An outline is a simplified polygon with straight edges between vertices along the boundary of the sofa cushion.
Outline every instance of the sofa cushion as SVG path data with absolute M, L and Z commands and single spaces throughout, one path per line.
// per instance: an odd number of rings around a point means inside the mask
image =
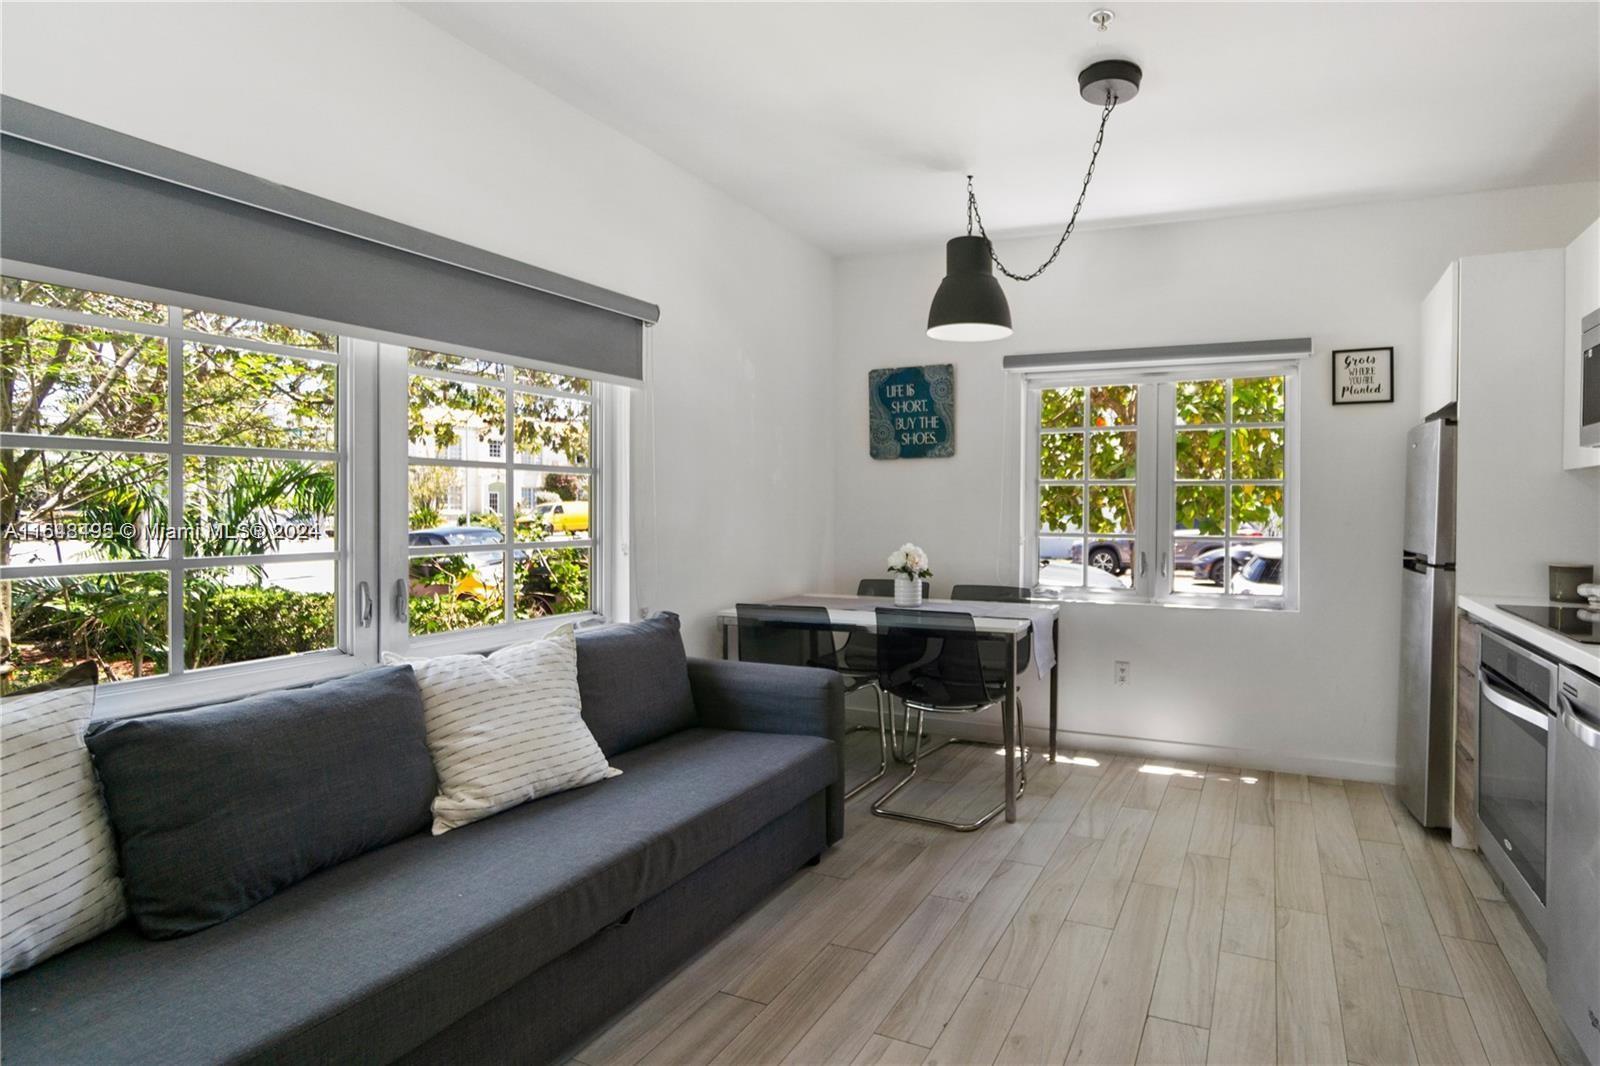
M 410 666 L 382 667 L 309 687 L 278 691 L 214 706 L 92 723 L 86 741 L 101 779 L 116 836 L 129 909 L 141 931 L 155 939 L 187 934 L 221 922 L 311 874 L 427 828 L 437 780 L 426 742 L 421 699 Z
M 148 943 L 123 928 L 50 960 L 5 985 L 0 1000 L 8 1063 L 165 1062 L 269 1057 L 281 1061 L 386 1061 L 403 1053 L 814 795 L 835 780 L 833 743 L 820 738 L 694 728 L 616 758 L 625 775 L 602 785 L 547 797 L 440 836 L 418 835 L 316 875 L 228 922 L 179 940 Z
M 690 686 L 678 615 L 664 611 L 638 623 L 611 625 L 578 634 L 578 674 L 584 719 L 607 757 L 623 752 L 699 724 Z

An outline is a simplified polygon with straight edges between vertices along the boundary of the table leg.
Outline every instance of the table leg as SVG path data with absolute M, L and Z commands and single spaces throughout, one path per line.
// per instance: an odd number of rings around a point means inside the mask
M 1015 783 L 1016 765 L 1014 754 L 1020 723 L 1017 719 L 1017 647 L 1015 637 L 1006 638 L 1007 654 L 1007 673 L 1008 683 L 1002 717 L 1003 744 L 1005 753 L 1005 820 L 1009 823 L 1016 822 L 1016 788 Z
M 1050 671 L 1048 757 L 1051 764 L 1055 763 L 1057 756 L 1058 700 L 1058 676 L 1060 661 L 1059 630 L 1059 617 L 1055 617 L 1052 624 L 1053 665 Z
M 726 620 L 719 620 L 721 632 L 721 655 L 724 660 L 728 660 L 730 653 L 730 639 L 729 641 L 730 625 Z

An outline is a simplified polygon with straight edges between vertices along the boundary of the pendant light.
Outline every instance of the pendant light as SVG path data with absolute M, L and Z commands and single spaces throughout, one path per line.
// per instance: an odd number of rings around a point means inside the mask
M 927 332 L 932 339 L 952 341 L 984 341 L 1005 338 L 1013 332 L 1009 307 L 993 268 L 1014 281 L 1027 282 L 1041 275 L 1057 258 L 1074 229 L 1091 182 L 1109 118 L 1116 106 L 1133 98 L 1139 90 L 1143 72 L 1136 64 L 1123 60 L 1105 60 L 1092 64 L 1079 73 L 1080 96 L 1103 110 L 1078 198 L 1065 228 L 1045 262 L 1026 275 L 1012 272 L 998 258 L 985 231 L 973 186 L 973 175 L 967 175 L 967 233 L 946 242 L 946 274 L 935 293 L 929 312 Z

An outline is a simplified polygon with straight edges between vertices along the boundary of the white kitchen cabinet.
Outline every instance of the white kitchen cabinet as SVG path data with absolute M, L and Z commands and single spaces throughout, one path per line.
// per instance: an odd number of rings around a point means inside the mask
M 1581 356 L 1579 342 L 1582 317 L 1600 307 L 1600 220 L 1597 220 L 1567 247 L 1565 254 L 1565 304 L 1563 324 L 1564 394 L 1562 413 L 1563 439 L 1563 465 L 1567 470 L 1600 466 L 1600 447 L 1585 447 L 1578 444 L 1580 426 Z
M 1563 468 L 1564 338 L 1566 301 L 1564 249 L 1465 257 L 1454 265 L 1457 295 L 1455 347 L 1458 413 L 1457 526 L 1457 587 L 1464 594 L 1535 596 L 1546 591 L 1548 564 L 1594 562 L 1600 478 L 1595 471 L 1571 471 Z
M 1459 274 L 1458 263 L 1452 262 L 1422 304 L 1421 343 L 1421 366 L 1418 416 L 1419 420 L 1458 398 L 1458 348 Z

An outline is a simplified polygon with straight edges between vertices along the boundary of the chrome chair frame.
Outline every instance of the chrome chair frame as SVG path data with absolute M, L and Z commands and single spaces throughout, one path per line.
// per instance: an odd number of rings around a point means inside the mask
M 1016 692 L 1016 641 L 1008 634 L 1003 637 L 1007 644 L 1006 660 L 1009 667 L 1002 697 L 967 703 L 934 704 L 905 697 L 907 742 L 911 739 L 910 716 L 915 710 L 917 723 L 915 739 L 906 755 L 904 742 L 897 757 L 903 754 L 911 769 L 898 782 L 872 803 L 873 814 L 889 818 L 968 832 L 980 829 L 1013 806 L 1025 791 L 1030 753 L 1022 735 L 1022 703 Z M 1004 798 L 998 805 L 971 822 L 962 822 L 888 808 L 888 802 L 915 780 L 922 758 L 953 744 L 971 744 L 988 747 L 989 743 L 953 736 L 926 750 L 923 746 L 927 713 L 976 713 L 997 705 L 1002 709 L 1002 729 L 1006 760 Z M 940 615 L 964 617 L 967 628 L 958 638 L 979 644 L 996 638 L 981 636 L 971 629 L 971 615 L 960 616 L 958 612 L 925 612 L 921 616 L 925 621 Z M 880 654 L 879 689 L 894 698 L 888 679 L 893 667 L 886 656 Z M 990 695 L 989 680 L 978 659 L 973 659 L 977 677 L 962 680 L 970 686 L 974 680 L 984 696 Z M 892 627 L 882 621 L 886 609 L 879 608 L 879 636 Z M 942 650 L 920 665 L 932 665 L 944 654 Z M 928 626 L 929 639 L 939 639 L 937 627 Z M 923 629 L 914 623 L 900 628 Z M 893 730 L 892 709 L 889 722 Z

